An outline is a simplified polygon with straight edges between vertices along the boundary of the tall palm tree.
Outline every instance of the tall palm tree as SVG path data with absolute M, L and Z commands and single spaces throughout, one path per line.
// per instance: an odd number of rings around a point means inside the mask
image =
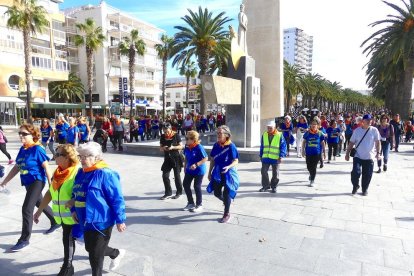
M 231 20 L 222 12 L 215 16 L 206 9 L 199 8 L 197 14 L 188 8 L 189 15 L 182 17 L 182 19 L 188 26 L 175 26 L 179 31 L 175 36 L 176 49 L 177 53 L 173 61 L 173 66 L 193 57 L 197 60 L 200 71 L 200 75 L 204 75 L 208 74 L 213 60 L 216 55 L 220 55 L 224 53 L 230 53 L 229 31 L 224 26 Z M 200 113 L 205 114 L 207 110 L 207 105 L 204 94 L 201 92 L 200 107 Z M 228 49 L 226 51 L 222 48 Z
M 23 35 L 24 56 L 25 62 L 25 81 L 27 93 L 27 118 L 28 122 L 32 122 L 31 113 L 31 93 L 30 89 L 31 73 L 31 57 L 32 47 L 31 40 L 32 42 L 31 34 L 41 33 L 43 29 L 49 25 L 49 22 L 46 17 L 47 13 L 44 7 L 38 6 L 36 0 L 14 0 L 13 6 L 9 7 L 6 13 L 9 17 L 7 21 L 7 26 L 10 28 L 14 28 L 22 31 Z
M 165 34 L 164 33 L 161 37 L 161 43 L 155 45 L 155 48 L 158 54 L 158 56 L 162 61 L 162 72 L 163 70 L 162 78 L 162 90 L 163 110 L 163 118 L 165 121 L 166 111 L 166 83 L 167 67 L 167 63 L 168 61 L 172 56 L 174 45 L 174 39 Z
M 368 64 L 367 74 L 375 73 L 378 81 L 373 85 L 385 85 L 389 90 L 386 96 L 390 99 L 387 103 L 388 107 L 395 113 L 399 113 L 404 117 L 409 116 L 411 94 L 413 82 L 414 68 L 414 0 L 402 0 L 403 7 L 384 1 L 382 1 L 397 13 L 397 15 L 388 15 L 386 19 L 377 21 L 371 24 L 372 27 L 384 26 L 385 27 L 375 32 L 363 42 L 361 46 L 366 47 L 363 53 L 373 54 Z M 380 65 L 384 69 L 379 72 L 373 64 Z M 384 70 L 387 66 L 391 65 L 391 70 Z M 372 79 L 372 75 L 368 80 Z
M 191 78 L 195 78 L 198 72 L 197 73 L 196 65 L 194 61 L 188 61 L 184 63 L 183 63 L 180 68 L 180 75 L 185 76 L 186 78 L 186 108 L 190 107 L 189 106 L 189 92 L 190 80 Z
M 133 116 L 133 103 L 134 99 L 135 81 L 135 67 L 136 55 L 144 56 L 146 49 L 146 45 L 143 39 L 140 38 L 138 30 L 135 29 L 130 32 L 130 37 L 124 37 L 123 40 L 119 44 L 120 54 L 128 57 L 129 61 L 129 73 L 130 95 L 131 106 L 130 111 L 130 118 L 134 117 Z
M 93 79 L 94 54 L 99 48 L 103 47 L 104 42 L 106 38 L 103 34 L 102 27 L 97 27 L 93 19 L 91 18 L 87 18 L 84 23 L 77 23 L 76 26 L 80 33 L 74 37 L 74 41 L 76 46 L 85 46 L 86 53 L 87 73 L 88 92 L 89 98 L 89 108 L 90 124 L 92 121 L 93 116 L 92 103 Z
M 49 85 L 50 97 L 53 98 L 63 100 L 66 102 L 72 102 L 72 103 L 76 102 L 76 99 L 80 99 L 83 103 L 84 101 L 85 90 L 80 78 L 74 73 L 70 73 L 67 81 L 58 81 L 50 82 Z

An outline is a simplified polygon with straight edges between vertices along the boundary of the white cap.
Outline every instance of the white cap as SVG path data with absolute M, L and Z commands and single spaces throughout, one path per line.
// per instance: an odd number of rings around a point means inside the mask
M 290 121 L 291 121 L 291 117 L 288 115 L 287 114 L 284 118 L 289 120 Z
M 343 121 L 344 120 L 342 116 L 341 115 L 338 119 L 338 120 Z
M 269 121 L 267 125 L 267 127 L 275 127 L 276 126 L 275 121 Z

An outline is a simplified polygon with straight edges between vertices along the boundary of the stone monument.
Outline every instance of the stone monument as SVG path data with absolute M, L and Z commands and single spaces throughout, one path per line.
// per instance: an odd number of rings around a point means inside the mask
M 270 120 L 283 115 L 284 109 L 283 71 L 283 40 L 282 31 L 280 25 L 280 0 L 244 0 L 246 7 L 246 15 L 251 18 L 247 35 L 247 45 L 249 50 L 249 54 L 256 60 L 256 76 L 261 80 L 261 130 L 264 131 L 266 127 L 266 123 Z
M 247 45 L 247 38 L 246 40 L 247 34 L 247 28 L 248 20 L 247 16 L 244 11 L 246 9 L 245 8 L 244 4 L 241 4 L 240 7 L 240 11 L 238 17 L 239 22 L 238 33 L 238 44 L 243 52 L 244 52 L 246 56 L 248 56 Z

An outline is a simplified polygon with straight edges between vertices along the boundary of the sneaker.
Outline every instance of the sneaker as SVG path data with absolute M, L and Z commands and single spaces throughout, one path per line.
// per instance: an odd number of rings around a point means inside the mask
M 314 180 L 310 180 L 309 188 L 310 187 L 314 187 Z
M 352 195 L 355 195 L 356 194 L 358 189 L 359 189 L 359 186 L 354 186 L 352 190 Z
M 59 224 L 55 224 L 53 225 L 45 232 L 43 233 L 46 235 L 53 233 L 55 231 L 61 227 L 61 225 Z
M 328 159 L 327 163 L 329 164 L 330 162 Z
M 181 194 L 177 194 L 174 196 L 170 198 L 175 199 L 176 199 L 180 198 Z
M 14 252 L 18 252 L 21 251 L 29 245 L 29 241 L 19 241 L 21 242 L 17 242 L 17 244 L 10 248 L 10 251 Z
M 110 264 L 109 268 L 111 271 L 116 270 L 119 266 L 121 261 L 125 255 L 126 251 L 125 249 L 119 249 L 119 255 L 114 259 L 112 259 Z
M 381 173 L 381 168 L 380 168 L 375 172 L 377 173 Z
M 55 161 L 55 158 L 53 158 L 49 161 Z
M 271 193 L 277 193 L 276 188 L 272 188 Z
M 384 164 L 383 166 L 383 170 L 384 172 L 387 171 L 387 165 Z
M 324 164 L 322 162 L 320 165 L 320 168 L 323 168 L 324 166 Z
M 74 275 L 74 269 L 73 265 L 68 266 L 64 264 L 61 268 L 61 269 L 57 276 L 70 276 Z
M 10 165 L 14 163 L 14 160 L 10 159 L 8 162 L 8 165 Z
M 197 213 L 203 212 L 203 206 L 201 205 L 199 205 L 194 208 L 189 211 Z
M 219 222 L 222 223 L 227 223 L 230 219 L 230 215 L 229 213 L 225 213 L 222 218 L 221 218 Z
M 172 195 L 165 195 L 161 197 L 160 200 L 164 200 L 172 198 Z
M 261 192 L 265 192 L 270 189 L 268 188 L 262 188 L 258 191 Z
M 362 194 L 362 196 L 367 196 L 368 195 L 368 191 L 363 191 Z
M 195 205 L 193 204 L 188 203 L 183 209 L 183 211 L 189 211 L 195 208 Z

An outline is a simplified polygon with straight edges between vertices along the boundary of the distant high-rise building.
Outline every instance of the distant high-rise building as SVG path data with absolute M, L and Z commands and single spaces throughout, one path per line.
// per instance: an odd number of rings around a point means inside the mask
M 313 36 L 309 36 L 302 30 L 298 28 L 290 28 L 284 30 L 284 40 L 283 44 L 284 52 L 284 58 L 290 65 L 295 65 L 303 70 L 303 72 L 308 73 L 312 71 L 313 45 Z

